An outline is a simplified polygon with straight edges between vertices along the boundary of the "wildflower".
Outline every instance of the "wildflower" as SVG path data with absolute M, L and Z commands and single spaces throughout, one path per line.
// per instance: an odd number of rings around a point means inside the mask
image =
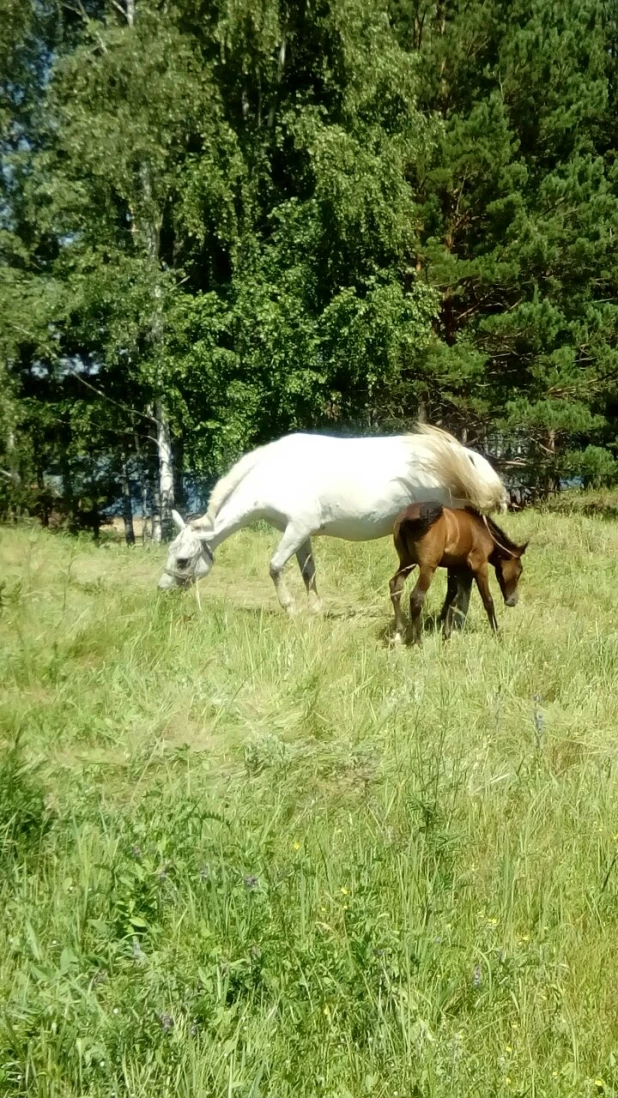
M 542 736 L 544 731 L 544 717 L 538 707 L 541 701 L 541 697 L 537 693 L 534 697 L 535 706 L 533 716 L 537 741 L 537 746 L 541 745 Z
M 134 844 L 131 848 L 131 854 L 136 860 L 141 861 L 143 856 L 141 848 L 138 844 Z
M 210 875 L 210 867 L 207 865 L 203 865 L 200 870 L 200 878 L 203 880 L 207 880 Z
M 512 1081 L 510 1077 L 505 1077 L 505 1083 L 508 1087 L 509 1084 L 510 1086 Z
M 300 849 L 300 843 L 297 841 L 293 843 L 293 847 L 294 851 L 299 851 Z
M 506 1046 L 506 1051 L 507 1053 L 511 1053 L 512 1051 L 512 1047 L 509 1045 Z
M 345 887 L 341 887 L 341 890 L 340 890 L 343 895 L 346 896 L 349 894 L 349 890 Z
M 259 878 L 255 875 L 247 875 L 243 877 L 243 881 L 245 886 L 248 890 L 252 890 L 256 888 L 259 882 Z
M 174 1025 L 174 1021 L 173 1017 L 169 1014 L 162 1011 L 159 1015 L 159 1020 L 161 1024 L 163 1031 L 167 1033 L 173 1029 Z
M 132 945 L 132 952 L 134 959 L 135 959 L 141 962 L 145 960 L 145 955 L 143 951 L 140 943 L 138 939 L 134 939 Z
M 482 975 L 480 965 L 477 963 L 474 968 L 473 973 L 473 986 L 476 988 L 480 987 L 482 980 Z

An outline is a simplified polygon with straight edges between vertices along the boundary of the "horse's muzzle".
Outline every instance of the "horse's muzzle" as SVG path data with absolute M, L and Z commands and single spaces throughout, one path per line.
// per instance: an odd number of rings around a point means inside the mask
M 514 607 L 517 605 L 519 596 L 516 592 L 510 596 L 505 601 L 505 605 L 508 607 Z

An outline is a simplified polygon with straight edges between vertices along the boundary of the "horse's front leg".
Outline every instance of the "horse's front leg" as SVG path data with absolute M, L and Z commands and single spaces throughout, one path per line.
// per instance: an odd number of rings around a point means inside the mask
M 412 629 L 412 643 L 416 644 L 420 644 L 422 635 L 421 624 L 421 619 L 422 609 L 426 593 L 431 584 L 435 569 L 427 565 L 421 565 L 419 577 L 416 585 L 410 597 L 410 614 Z
M 295 613 L 295 605 L 282 576 L 282 571 L 288 561 L 293 555 L 298 553 L 301 547 L 308 539 L 308 532 L 306 528 L 300 530 L 291 523 L 286 527 L 283 537 L 270 561 L 270 575 L 273 580 L 280 604 L 291 616 Z
M 316 581 L 316 572 L 312 549 L 311 541 L 308 537 L 297 551 L 296 556 L 307 593 L 309 610 L 313 613 L 318 613 L 321 609 L 321 601 L 318 595 Z

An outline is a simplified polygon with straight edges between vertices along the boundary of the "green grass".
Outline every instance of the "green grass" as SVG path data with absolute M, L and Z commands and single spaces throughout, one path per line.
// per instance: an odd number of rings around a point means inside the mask
M 395 564 L 392 544 L 317 543 L 318 580 L 327 613 L 288 620 L 278 609 L 267 569 L 273 534 L 244 531 L 220 549 L 212 576 L 201 586 L 201 612 L 193 593 L 160 597 L 155 588 L 165 552 L 94 546 L 28 529 L 0 531 L 0 1095 L 256 1098 L 428 1098 L 618 1094 L 618 598 L 618 526 L 600 518 L 527 512 L 504 522 L 516 538 L 531 537 L 517 610 L 498 609 L 503 639 L 494 641 L 475 593 L 467 630 L 446 644 L 428 630 L 421 650 L 390 649 L 384 640 L 391 617 L 386 584 Z M 442 575 L 428 597 L 428 613 L 438 610 L 445 585 Z

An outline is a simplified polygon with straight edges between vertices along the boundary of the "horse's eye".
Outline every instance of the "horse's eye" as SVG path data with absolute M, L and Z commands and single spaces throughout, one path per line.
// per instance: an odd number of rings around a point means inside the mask
M 183 569 L 186 568 L 189 562 L 189 558 L 177 558 L 177 565 L 179 569 Z

